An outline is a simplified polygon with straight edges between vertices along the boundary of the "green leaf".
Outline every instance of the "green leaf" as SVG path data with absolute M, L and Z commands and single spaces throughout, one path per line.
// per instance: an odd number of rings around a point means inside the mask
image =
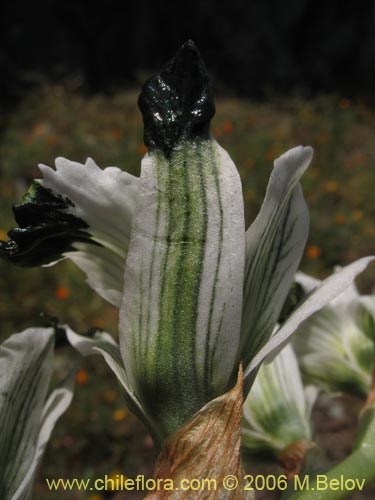
M 244 298 L 240 354 L 246 371 L 246 367 L 271 336 L 286 298 L 304 250 L 309 228 L 309 214 L 298 181 L 310 163 L 313 152 L 311 148 L 299 146 L 290 150 L 275 161 L 264 201 L 258 216 L 246 233 L 246 260 L 244 290 Z

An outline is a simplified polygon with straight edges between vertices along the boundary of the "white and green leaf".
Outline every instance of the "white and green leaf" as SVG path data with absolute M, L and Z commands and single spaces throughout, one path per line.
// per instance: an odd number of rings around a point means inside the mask
M 246 448 L 253 452 L 269 451 L 275 454 L 290 445 L 300 440 L 311 440 L 312 436 L 311 426 L 309 420 L 312 406 L 315 401 L 318 392 L 315 387 L 309 386 L 308 395 L 303 386 L 297 360 L 292 347 L 288 343 L 270 364 L 265 363 L 261 366 L 250 393 L 245 401 L 243 409 L 243 443 Z
M 275 161 L 263 204 L 257 217 L 246 233 L 246 261 L 244 287 L 244 298 L 240 352 L 245 368 L 270 337 L 288 293 L 303 252 L 308 235 L 309 215 L 299 184 L 299 180 L 311 161 L 313 152 L 312 148 L 299 146 L 290 150 Z
M 52 430 L 57 420 L 69 405 L 73 394 L 72 380 L 68 379 L 65 386 L 53 392 L 47 401 L 47 392 L 53 368 L 52 363 L 53 358 L 54 332 L 52 328 L 30 328 L 18 334 L 14 334 L 0 346 L 0 361 L 1 365 L 0 380 L 0 497 L 5 500 L 31 499 L 32 485 L 36 470 L 39 465 Z
M 240 179 L 234 165 L 226 153 L 213 140 L 198 140 L 192 142 L 186 141 L 168 158 L 158 152 L 149 154 L 142 162 L 140 191 L 125 274 L 125 285 L 123 303 L 120 313 L 120 346 L 131 384 L 150 413 L 158 415 L 166 433 L 176 429 L 208 401 L 225 391 L 237 356 L 241 316 L 244 255 L 244 220 Z
M 245 373 L 245 385 L 250 388 L 260 364 L 268 357 L 274 356 L 278 352 L 290 341 L 292 335 L 295 334 L 298 328 L 305 320 L 328 304 L 352 284 L 356 276 L 361 273 L 374 258 L 372 256 L 362 258 L 341 269 L 327 278 L 309 294 L 301 304 L 294 311 L 280 328 L 271 338 L 264 347 L 260 350 L 247 367 Z
M 360 296 L 353 284 L 322 309 L 306 320 L 298 330 L 294 342 L 299 358 L 302 371 L 307 379 L 329 390 L 351 392 L 366 396 L 370 389 L 375 357 L 375 313 L 374 309 L 375 297 L 367 296 Z
M 44 406 L 40 424 L 40 428 L 36 444 L 34 456 L 31 465 L 11 500 L 26 500 L 30 498 L 31 491 L 30 490 L 35 478 L 38 468 L 42 461 L 44 453 L 52 432 L 55 426 L 57 421 L 60 417 L 69 407 L 73 397 L 74 391 L 75 371 L 72 371 L 71 373 L 62 384 L 51 392 Z

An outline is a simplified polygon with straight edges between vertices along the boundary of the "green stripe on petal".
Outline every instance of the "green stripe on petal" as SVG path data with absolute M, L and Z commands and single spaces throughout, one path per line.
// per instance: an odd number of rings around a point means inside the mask
M 155 151 L 146 156 L 142 164 L 140 190 L 125 273 L 125 287 L 120 319 L 120 346 L 131 384 L 149 413 L 155 415 L 166 434 L 178 428 L 209 400 L 225 392 L 237 355 L 241 315 L 244 259 L 244 221 L 241 185 L 237 170 L 224 150 L 215 141 L 199 139 L 184 140 L 174 149 L 168 159 L 161 152 Z
M 0 347 L 1 372 L 0 377 L 0 497 L 5 500 L 13 500 L 30 498 L 33 480 L 47 443 L 56 421 L 69 405 L 73 394 L 73 381 L 71 376 L 62 387 L 54 391 L 46 402 L 47 392 L 52 370 L 54 338 L 54 332 L 52 328 L 30 328 L 7 339 Z
M 299 146 L 289 151 L 276 160 L 269 182 L 264 202 L 256 219 L 246 233 L 246 260 L 244 290 L 244 301 L 240 352 L 245 368 L 270 337 L 288 293 L 303 252 L 308 233 L 309 221 L 308 211 L 298 181 L 310 163 L 313 154 L 311 148 Z
M 325 307 L 308 318 L 298 330 L 294 342 L 302 370 L 307 379 L 329 390 L 338 391 L 353 392 L 366 397 L 370 389 L 375 356 L 375 310 L 371 310 L 371 304 L 375 304 L 375 298 L 368 296 L 360 296 L 353 283 Z M 297 280 L 301 280 L 305 287 L 306 277 L 298 273 Z
M 287 345 L 275 358 L 270 364 L 265 363 L 261 366 L 250 393 L 245 401 L 243 411 L 243 445 L 251 451 L 258 452 L 268 450 L 276 454 L 290 445 L 300 440 L 311 440 L 312 435 L 309 420 L 311 407 L 317 395 L 317 390 L 312 391 L 312 385 L 309 389 L 309 396 L 307 397 L 304 390 L 296 357 L 291 346 Z
M 89 283 L 100 295 L 113 304 L 119 307 L 123 288 L 123 276 L 130 237 L 133 214 L 138 191 L 139 179 L 115 167 L 100 168 L 89 158 L 84 165 L 61 158 L 56 158 L 56 169 L 39 165 L 44 178 L 34 181 L 29 192 L 25 197 L 23 203 L 14 207 L 15 217 L 19 227 L 8 232 L 11 240 L 7 242 L 0 242 L 0 255 L 19 265 L 26 266 L 35 266 L 52 264 L 64 257 L 69 257 L 86 273 Z
M 75 372 L 73 371 L 60 386 L 51 392 L 44 406 L 40 424 L 40 428 L 35 450 L 33 461 L 12 499 L 13 500 L 26 500 L 31 498 L 31 487 L 43 457 L 44 453 L 52 432 L 59 418 L 69 407 L 73 397 L 75 377 Z
M 371 256 L 360 259 L 341 269 L 326 279 L 307 296 L 300 306 L 296 308 L 283 325 L 271 338 L 257 354 L 246 368 L 245 375 L 246 393 L 248 392 L 261 363 L 268 357 L 271 357 L 281 350 L 284 345 L 289 342 L 291 337 L 297 330 L 300 325 L 315 312 L 321 309 L 337 297 L 351 285 L 357 275 L 361 273 L 374 258 Z

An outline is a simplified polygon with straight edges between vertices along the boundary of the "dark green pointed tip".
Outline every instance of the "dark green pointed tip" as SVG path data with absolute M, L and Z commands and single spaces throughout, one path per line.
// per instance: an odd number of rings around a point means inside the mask
M 166 156 L 169 156 L 175 145 L 184 137 L 191 139 L 199 137 L 208 138 L 210 122 L 215 112 L 215 108 L 211 86 L 205 65 L 194 42 L 189 40 L 180 48 L 175 57 L 168 62 L 159 74 L 149 79 L 144 85 L 138 101 L 139 106 L 143 116 L 144 124 L 144 141 L 147 147 L 162 150 Z
M 93 243 L 87 230 L 89 224 L 65 210 L 73 205 L 69 200 L 57 195 L 50 190 L 43 187 L 38 181 L 34 181 L 31 186 L 22 203 L 13 207 L 14 216 L 19 226 L 9 231 L 8 235 L 11 239 L 7 241 L 0 241 L 0 256 L 14 264 L 26 267 L 31 267 L 45 265 L 60 259 L 64 253 L 74 250 L 73 243 L 79 241 Z

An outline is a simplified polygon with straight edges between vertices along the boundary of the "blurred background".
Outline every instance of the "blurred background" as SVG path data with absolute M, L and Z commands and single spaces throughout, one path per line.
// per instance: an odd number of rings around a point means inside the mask
M 165 63 L 186 39 L 192 38 L 199 47 L 213 81 L 217 110 L 212 126 L 213 135 L 229 151 L 242 176 L 247 225 L 254 219 L 263 199 L 273 159 L 297 144 L 311 144 L 315 150 L 314 162 L 301 182 L 311 213 L 311 230 L 301 269 L 323 279 L 333 268 L 374 252 L 375 182 L 374 114 L 375 94 L 375 1 L 345 2 L 332 0 L 323 4 L 310 0 L 233 1 L 226 3 L 193 0 L 181 6 L 169 0 L 161 2 L 109 0 L 99 3 L 76 0 L 40 0 L 36 2 L 2 0 L 0 11 L 0 239 L 7 239 L 7 231 L 14 226 L 11 205 L 20 201 L 33 178 L 38 176 L 37 163 L 52 165 L 57 155 L 82 162 L 90 155 L 102 168 L 112 164 L 138 175 L 145 148 L 142 139 L 142 120 L 136 104 L 142 83 Z M 74 498 L 80 499 L 125 498 L 119 494 L 51 493 L 46 490 L 44 477 L 97 477 L 120 474 L 133 477 L 138 473 L 151 474 L 155 453 L 146 431 L 124 406 L 113 377 L 99 357 L 85 360 L 76 358 L 80 364 L 75 402 L 56 428 L 36 486 L 37 498 Z M 82 274 L 67 261 L 45 269 L 19 269 L 0 262 L 0 339 L 31 325 L 42 324 L 41 313 L 53 316 L 82 333 L 94 325 L 117 335 L 117 311 L 90 291 Z M 321 439 L 332 459 L 337 461 L 351 450 L 357 406 L 362 402 L 350 400 L 338 427 L 333 426 Z M 67 372 L 74 354 L 67 349 L 60 349 L 56 359 L 57 378 Z M 357 282 L 363 293 L 372 291 L 375 279 L 374 264 Z M 142 498 L 128 493 L 126 498 Z

